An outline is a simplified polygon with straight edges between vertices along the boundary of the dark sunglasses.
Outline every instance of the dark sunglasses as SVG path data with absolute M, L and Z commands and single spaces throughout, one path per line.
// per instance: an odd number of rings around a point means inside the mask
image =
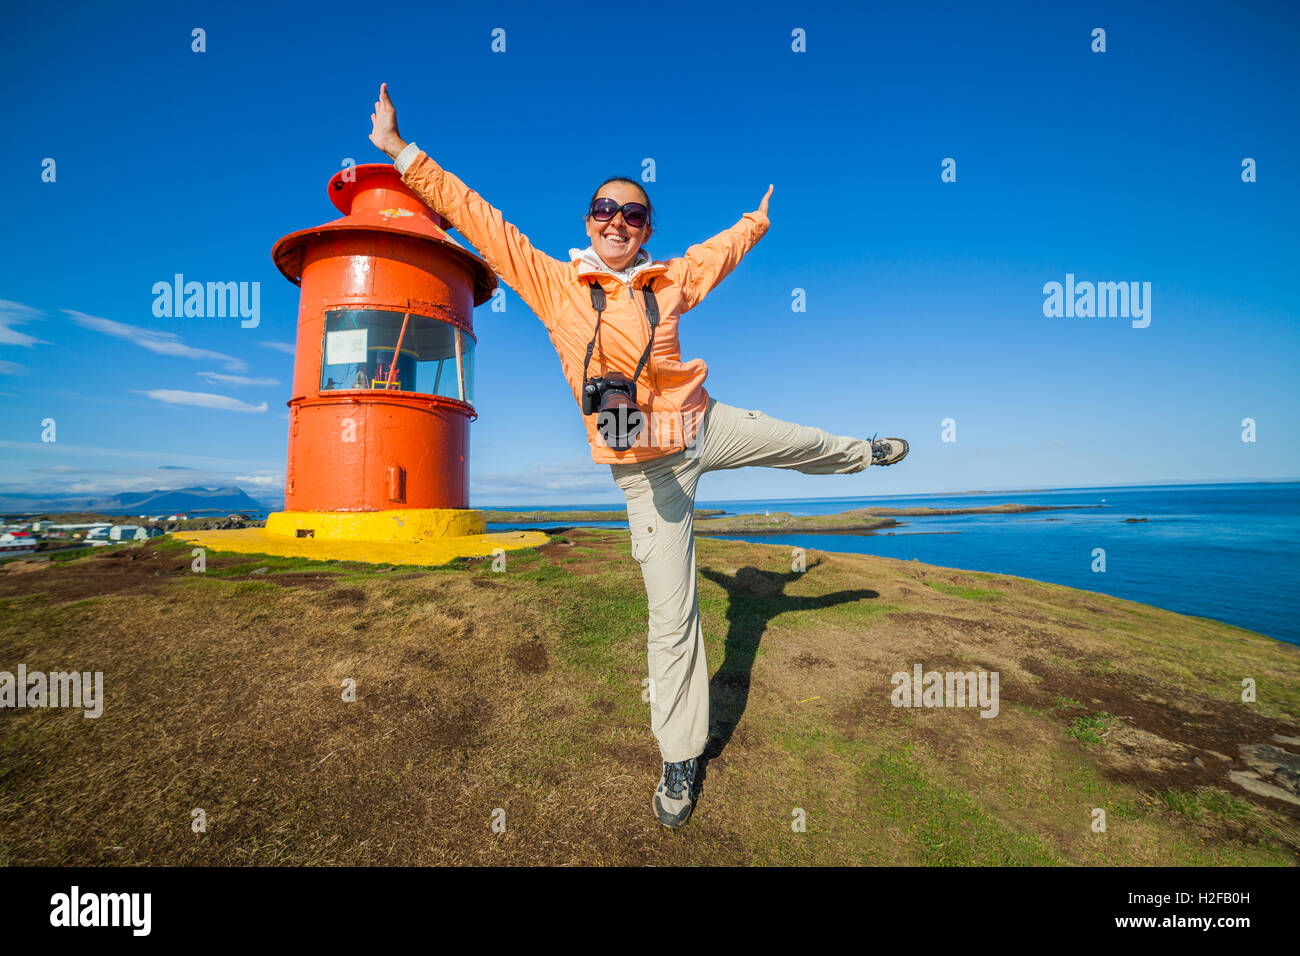
M 611 198 L 601 197 L 593 202 L 589 213 L 596 221 L 603 222 L 611 220 L 621 211 L 627 225 L 633 228 L 640 228 L 648 223 L 649 211 L 645 205 L 637 202 L 631 202 L 621 205 Z

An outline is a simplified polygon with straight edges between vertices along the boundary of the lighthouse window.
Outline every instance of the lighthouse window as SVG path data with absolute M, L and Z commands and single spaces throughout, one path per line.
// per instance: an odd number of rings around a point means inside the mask
M 377 310 L 337 310 L 326 313 L 322 354 L 320 391 L 349 390 L 386 390 L 441 396 L 472 402 L 474 340 L 469 334 L 444 321 L 411 313 Z
M 462 330 L 458 330 L 461 340 L 461 347 L 462 365 L 464 372 L 465 402 L 473 403 L 474 351 L 475 340 L 467 333 Z

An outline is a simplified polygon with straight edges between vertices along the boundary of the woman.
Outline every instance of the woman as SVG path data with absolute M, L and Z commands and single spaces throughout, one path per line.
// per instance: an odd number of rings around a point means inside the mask
M 393 160 L 404 181 L 431 208 L 454 226 L 545 324 L 571 389 L 583 410 L 593 460 L 606 464 L 626 499 L 633 557 L 640 563 L 649 605 L 648 655 L 652 725 L 665 764 L 652 800 L 655 817 L 668 828 L 684 825 L 692 810 L 698 760 L 708 740 L 708 675 L 697 599 L 693 531 L 694 500 L 699 476 L 706 471 L 761 465 L 815 474 L 845 474 L 902 460 L 909 448 L 902 439 L 869 440 L 838 436 L 716 401 L 702 387 L 708 368 L 700 358 L 682 363 L 678 338 L 679 316 L 697 305 L 767 232 L 770 186 L 757 211 L 746 213 L 736 225 L 670 261 L 653 260 L 643 247 L 653 232 L 649 195 L 634 181 L 617 177 L 603 182 L 592 197 L 585 220 L 590 246 L 572 250 L 567 264 L 541 253 L 493 207 L 398 133 L 394 108 L 384 83 L 372 115 L 371 141 Z

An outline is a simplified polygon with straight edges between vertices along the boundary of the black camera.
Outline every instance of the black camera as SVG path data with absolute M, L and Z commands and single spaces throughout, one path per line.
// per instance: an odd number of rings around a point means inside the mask
M 610 372 L 606 376 L 587 379 L 582 389 L 582 409 L 584 415 L 596 414 L 598 418 L 598 427 L 606 444 L 616 450 L 625 450 L 631 447 L 644 425 L 644 414 L 636 403 L 636 385 L 620 373 Z

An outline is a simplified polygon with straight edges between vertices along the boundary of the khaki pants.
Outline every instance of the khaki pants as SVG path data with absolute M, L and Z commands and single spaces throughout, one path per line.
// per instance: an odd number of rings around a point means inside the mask
M 703 472 L 751 466 L 785 468 L 811 474 L 843 474 L 861 472 L 872 461 L 868 440 L 834 435 L 820 429 L 777 420 L 757 410 L 742 409 L 711 399 L 694 440 L 685 450 L 644 464 L 611 464 L 611 472 L 627 503 L 632 554 L 641 566 L 647 594 L 649 615 L 648 648 L 652 728 L 665 762 L 677 762 L 702 754 L 709 735 L 709 680 L 698 604 L 693 521 L 697 483 Z

